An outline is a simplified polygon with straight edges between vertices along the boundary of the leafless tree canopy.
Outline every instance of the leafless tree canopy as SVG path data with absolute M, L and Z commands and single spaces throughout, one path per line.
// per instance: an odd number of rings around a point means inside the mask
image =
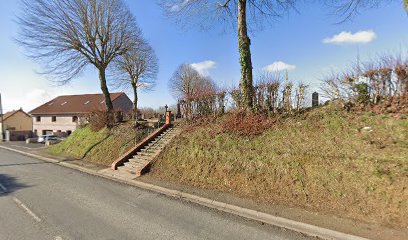
M 205 28 L 225 22 L 231 24 L 237 30 L 238 36 L 238 46 L 240 54 L 241 77 L 240 82 L 240 87 L 243 94 L 243 106 L 248 110 L 253 110 L 254 105 L 253 100 L 254 91 L 252 69 L 252 63 L 250 47 L 251 43 L 248 33 L 248 28 L 253 28 L 261 26 L 263 22 L 272 20 L 286 12 L 293 7 L 296 0 L 271 0 L 269 1 L 263 0 L 175 0 L 161 0 L 161 5 L 167 16 L 174 19 L 180 23 L 186 24 L 198 25 Z
M 134 102 L 134 112 L 136 112 L 138 99 L 137 92 L 139 89 L 144 90 L 151 90 L 155 85 L 159 67 L 157 57 L 152 47 L 147 42 L 147 41 L 139 37 L 139 39 L 134 41 L 139 43 L 134 45 L 129 51 L 119 57 L 114 61 L 113 74 L 113 85 L 117 88 L 126 90 L 131 89 L 134 96 L 133 104 Z
M 161 5 L 166 15 L 174 19 L 179 23 L 183 25 L 196 24 L 203 28 L 211 27 L 215 24 L 226 23 L 234 28 L 237 24 L 238 6 L 238 0 L 161 0 Z M 272 0 L 268 1 L 262 0 L 247 0 L 248 7 L 247 14 L 248 25 L 254 29 L 262 26 L 262 23 L 272 21 L 284 15 L 289 10 L 293 8 L 296 1 L 298 0 Z
M 378 7 L 382 5 L 388 4 L 394 1 L 396 1 L 403 2 L 404 6 L 405 9 L 408 10 L 408 0 L 344 0 L 340 1 L 336 0 L 322 0 L 322 2 L 326 4 L 331 8 L 334 10 L 334 14 L 340 16 L 341 20 L 341 22 L 346 21 L 350 19 L 354 16 L 360 13 L 361 11 L 369 9 Z
M 362 64 L 358 63 L 358 67 L 354 66 L 344 72 L 336 73 L 334 71 L 323 80 L 321 88 L 325 97 L 332 99 L 338 99 L 346 102 L 350 102 L 368 104 L 377 104 L 390 98 L 394 98 L 396 99 L 408 96 L 408 59 L 399 55 L 383 55 L 375 59 L 365 62 Z
M 65 84 L 82 72 L 85 67 L 91 64 L 98 69 L 101 87 L 106 99 L 108 110 L 113 109 L 106 84 L 105 71 L 112 60 L 128 51 L 133 44 L 134 34 L 139 32 L 134 17 L 121 0 L 21 0 L 22 9 L 18 21 L 21 29 L 17 40 L 26 50 L 28 55 L 38 61 L 43 66 L 44 72 L 54 78 L 59 84 Z
M 154 88 L 159 68 L 158 63 L 158 59 L 153 48 L 146 41 L 141 39 L 138 44 L 133 47 L 125 54 L 119 57 L 115 60 L 114 69 L 113 71 L 117 74 L 113 80 L 113 84 L 118 88 L 127 89 L 133 86 L 137 86 L 135 87 L 142 90 L 150 90 Z
M 170 91 L 174 98 L 181 100 L 194 99 L 200 96 L 210 93 L 215 93 L 216 89 L 215 83 L 208 77 L 203 76 L 198 72 L 189 64 L 181 64 L 177 69 L 173 75 L 169 82 L 169 87 Z

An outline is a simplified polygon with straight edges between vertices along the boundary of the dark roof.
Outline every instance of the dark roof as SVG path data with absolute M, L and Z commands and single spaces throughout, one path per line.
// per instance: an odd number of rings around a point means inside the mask
M 15 113 L 20 112 L 24 113 L 25 114 L 29 117 L 31 118 L 28 114 L 21 109 L 17 110 L 15 110 L 8 112 L 4 114 L 3 113 L 3 118 L 1 119 L 0 117 L 0 123 L 2 119 L 4 121 L 7 119 L 15 114 Z
M 83 95 L 70 95 L 60 96 L 40 106 L 29 112 L 29 113 L 33 115 L 44 114 L 73 114 L 90 113 L 96 111 L 101 111 L 106 110 L 105 98 L 103 94 L 85 94 Z M 118 93 L 111 93 L 110 95 L 112 102 L 114 101 L 122 95 L 125 95 L 125 93 L 122 92 Z

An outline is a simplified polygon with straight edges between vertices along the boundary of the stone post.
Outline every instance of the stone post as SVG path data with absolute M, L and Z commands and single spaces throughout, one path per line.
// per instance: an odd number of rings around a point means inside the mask
M 166 111 L 166 117 L 165 115 L 166 119 L 166 122 L 164 123 L 169 124 L 171 124 L 171 111 Z
M 177 105 L 177 111 L 176 118 L 181 118 L 182 117 L 181 114 L 181 105 L 180 100 L 178 100 Z
M 316 92 L 315 91 L 312 95 L 312 107 L 317 107 L 319 104 L 319 94 Z

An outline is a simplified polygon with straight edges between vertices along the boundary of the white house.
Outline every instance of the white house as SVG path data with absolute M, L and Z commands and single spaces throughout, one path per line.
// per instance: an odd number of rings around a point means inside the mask
M 32 117 L 33 127 L 33 131 L 35 135 L 41 135 L 57 133 L 68 134 L 68 135 L 78 128 L 80 123 L 81 118 L 90 113 L 97 111 L 102 111 L 106 110 L 105 98 L 103 94 L 86 94 L 82 95 L 74 95 L 60 96 L 40 106 L 29 112 Z M 111 93 L 110 95 L 115 111 L 118 111 L 126 113 L 131 112 L 133 106 L 131 101 L 125 93 L 122 92 L 118 93 Z

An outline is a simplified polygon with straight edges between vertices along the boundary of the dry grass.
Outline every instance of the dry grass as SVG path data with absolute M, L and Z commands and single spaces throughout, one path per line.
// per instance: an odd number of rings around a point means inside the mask
M 229 192 L 264 203 L 277 203 L 287 206 L 300 207 L 315 211 L 392 226 L 408 227 L 408 128 L 407 115 L 376 115 L 372 113 L 348 113 L 334 106 L 329 105 L 292 118 L 281 119 L 260 135 L 248 137 L 223 129 L 229 117 L 220 118 L 210 124 L 187 128 L 160 156 L 151 173 L 153 177 L 204 188 Z M 372 131 L 365 131 L 363 127 L 371 127 Z

